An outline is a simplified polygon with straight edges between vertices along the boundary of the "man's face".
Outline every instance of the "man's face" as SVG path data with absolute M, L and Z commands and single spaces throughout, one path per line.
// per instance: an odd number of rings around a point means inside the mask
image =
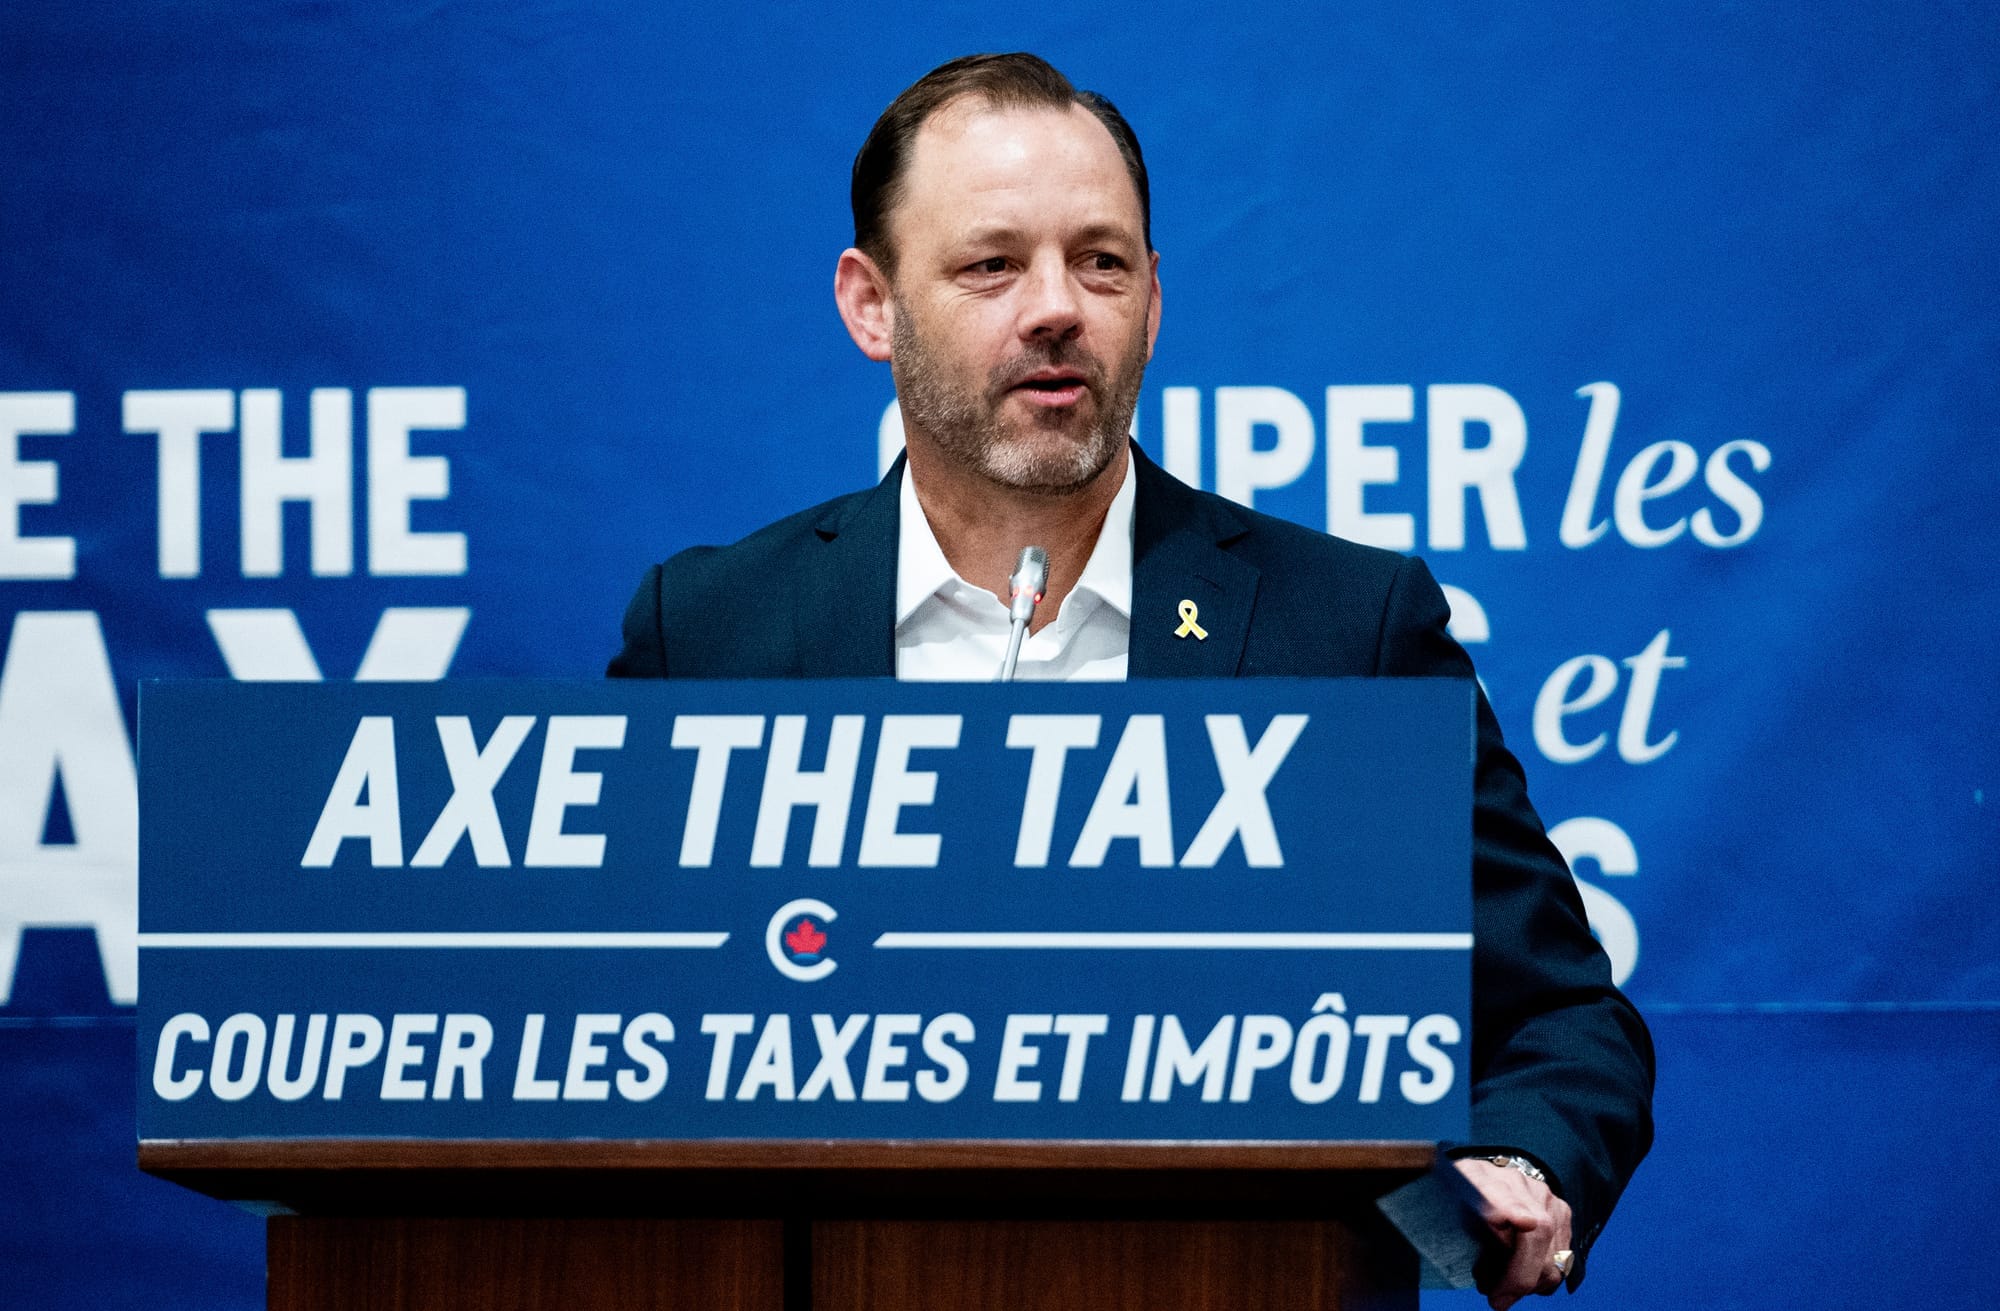
M 1156 258 L 1147 251 L 1137 193 L 1109 132 L 1082 107 L 997 110 L 966 99 L 933 114 L 916 136 L 899 200 L 887 221 L 895 252 L 891 363 L 910 441 L 928 440 L 952 463 L 1008 488 L 1058 495 L 1089 483 L 1112 461 L 1126 440 L 1159 320 Z

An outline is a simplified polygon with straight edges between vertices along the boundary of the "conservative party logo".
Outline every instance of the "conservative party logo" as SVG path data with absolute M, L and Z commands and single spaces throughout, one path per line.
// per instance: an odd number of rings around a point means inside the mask
M 801 898 L 780 907 L 767 924 L 765 942 L 768 958 L 780 974 L 797 981 L 809 982 L 821 979 L 832 973 L 838 964 L 831 958 L 827 928 L 838 916 L 831 906 L 817 899 Z

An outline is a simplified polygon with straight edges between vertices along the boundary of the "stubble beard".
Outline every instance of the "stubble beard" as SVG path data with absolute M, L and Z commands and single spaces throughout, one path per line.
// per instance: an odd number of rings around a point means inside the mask
M 906 424 L 920 429 L 950 462 L 1006 489 L 1054 497 L 1072 493 L 1090 484 L 1113 460 L 1128 438 L 1146 365 L 1147 343 L 1138 333 L 1113 377 L 1095 356 L 1064 339 L 1054 339 L 1046 347 L 1030 347 L 990 373 L 983 392 L 955 382 L 918 333 L 910 315 L 898 301 L 892 331 L 892 371 Z M 1012 388 L 1027 375 L 1049 366 L 1073 370 L 1082 378 L 1093 403 L 1093 415 L 1082 434 L 1070 435 L 1078 416 L 1061 410 L 1037 411 L 1024 421 L 1003 412 Z

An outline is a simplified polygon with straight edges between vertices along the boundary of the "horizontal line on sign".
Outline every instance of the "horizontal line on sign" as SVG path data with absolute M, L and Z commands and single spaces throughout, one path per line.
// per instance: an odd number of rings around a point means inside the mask
M 1470 950 L 1474 942 L 1470 933 L 1312 933 L 1290 932 L 892 932 L 880 934 L 873 945 L 880 948 L 951 949 L 1182 949 L 1205 950 Z
M 141 948 L 198 949 L 218 948 L 281 949 L 304 948 L 374 949 L 425 948 L 629 948 L 640 949 L 717 948 L 727 941 L 729 933 L 667 932 L 226 932 L 218 933 L 139 933 L 138 944 Z

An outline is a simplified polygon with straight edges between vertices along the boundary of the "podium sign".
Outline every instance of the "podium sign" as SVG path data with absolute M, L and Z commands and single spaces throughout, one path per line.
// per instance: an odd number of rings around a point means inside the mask
M 145 1139 L 422 1138 L 480 1139 L 1429 1140 L 1464 1138 L 1469 1111 L 1471 684 L 1420 680 L 1247 680 L 1002 686 L 883 682 L 299 684 L 148 683 L 141 693 L 140 1136 Z

